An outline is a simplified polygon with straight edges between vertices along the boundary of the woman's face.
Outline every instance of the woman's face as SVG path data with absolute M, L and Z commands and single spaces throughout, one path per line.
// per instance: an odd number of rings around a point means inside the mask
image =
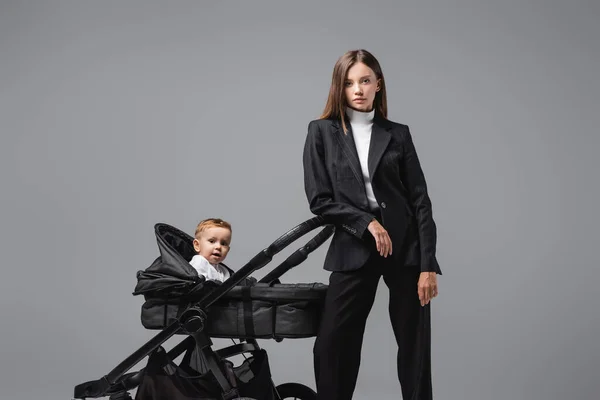
M 347 77 L 344 83 L 346 100 L 348 107 L 363 112 L 368 112 L 372 110 L 376 93 L 379 91 L 379 83 L 373 70 L 363 63 L 358 62 L 351 67 L 348 71 Z

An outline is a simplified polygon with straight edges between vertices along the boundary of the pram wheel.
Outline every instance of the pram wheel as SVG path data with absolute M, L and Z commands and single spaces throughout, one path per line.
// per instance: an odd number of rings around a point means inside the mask
M 279 396 L 275 395 L 277 400 L 291 399 L 306 400 L 315 400 L 317 396 L 316 392 L 310 388 L 302 384 L 296 383 L 284 383 L 276 387 L 276 391 Z

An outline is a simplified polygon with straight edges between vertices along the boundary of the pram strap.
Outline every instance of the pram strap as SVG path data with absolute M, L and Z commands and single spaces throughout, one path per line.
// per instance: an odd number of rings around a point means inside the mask
M 230 382 L 226 376 L 232 375 L 223 370 L 229 367 L 226 363 L 223 367 L 217 362 L 217 357 L 213 350 L 209 347 L 208 347 L 201 350 L 203 355 L 210 370 L 223 390 L 223 394 L 222 396 L 223 400 L 229 400 L 239 398 L 239 393 L 236 387 L 235 377 L 232 382 Z
M 254 329 L 253 316 L 252 301 L 250 287 L 246 286 L 241 288 L 242 297 L 243 301 L 243 316 L 245 332 L 246 336 L 254 337 L 255 333 Z

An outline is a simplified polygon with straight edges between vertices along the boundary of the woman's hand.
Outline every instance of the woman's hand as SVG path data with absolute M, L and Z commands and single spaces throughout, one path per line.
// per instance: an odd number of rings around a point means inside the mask
M 418 293 L 421 306 L 428 304 L 432 299 L 438 295 L 438 290 L 437 277 L 436 272 L 421 272 L 418 282 Z
M 381 256 L 386 257 L 392 254 L 392 243 L 387 231 L 383 227 L 377 220 L 373 220 L 368 226 L 368 230 L 373 236 L 376 242 L 377 251 L 379 252 Z

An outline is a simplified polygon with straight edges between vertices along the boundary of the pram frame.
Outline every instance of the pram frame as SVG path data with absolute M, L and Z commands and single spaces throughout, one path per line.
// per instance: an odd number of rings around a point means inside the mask
M 270 245 L 261 251 L 220 285 L 211 290 L 193 305 L 188 308 L 175 320 L 100 379 L 79 384 L 74 389 L 74 399 L 98 398 L 110 395 L 110 400 L 131 400 L 128 392 L 139 386 L 145 369 L 131 373 L 126 373 L 145 358 L 158 349 L 175 334 L 181 333 L 189 335 L 184 340 L 172 348 L 166 355 L 171 359 L 175 359 L 188 349 L 191 341 L 195 341 L 198 349 L 203 352 L 213 374 L 223 390 L 222 396 L 224 400 L 239 398 L 237 391 L 227 378 L 223 365 L 219 363 L 220 360 L 247 352 L 254 352 L 261 349 L 256 339 L 245 339 L 247 343 L 240 343 L 215 351 L 211 349 L 212 341 L 203 331 L 206 318 L 205 310 L 254 272 L 264 267 L 279 253 L 299 238 L 320 227 L 324 228 L 303 246 L 299 248 L 289 256 L 279 265 L 263 277 L 259 282 L 273 284 L 286 272 L 307 259 L 308 255 L 324 243 L 334 233 L 335 227 L 328 223 L 319 215 L 299 224 L 282 235 Z M 279 342 L 282 338 L 274 338 Z M 277 387 L 273 384 L 275 392 Z

